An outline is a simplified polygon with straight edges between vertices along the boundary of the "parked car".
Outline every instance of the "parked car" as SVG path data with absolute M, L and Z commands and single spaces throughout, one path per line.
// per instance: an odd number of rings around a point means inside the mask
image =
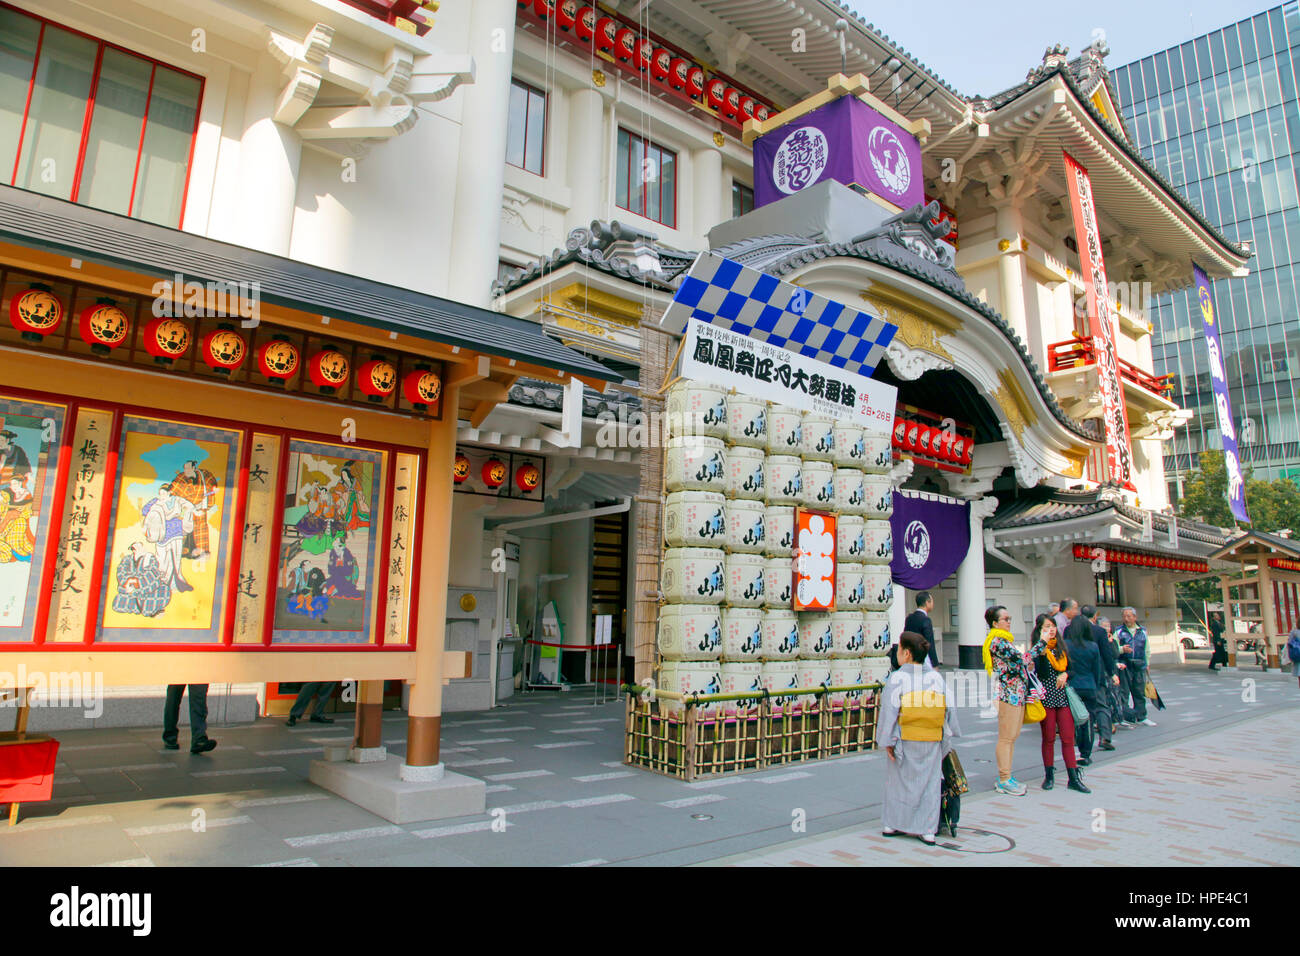
M 1185 649 L 1197 649 L 1208 648 L 1210 644 L 1208 637 L 1200 628 L 1180 625 L 1177 630 L 1178 640 Z

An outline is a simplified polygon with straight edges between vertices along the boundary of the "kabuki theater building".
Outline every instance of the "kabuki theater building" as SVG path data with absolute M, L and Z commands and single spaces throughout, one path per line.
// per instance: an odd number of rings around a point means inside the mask
M 109 689 L 196 682 L 254 687 L 270 713 L 281 681 L 356 680 L 358 721 L 351 762 L 312 777 L 373 809 L 386 780 L 427 783 L 430 802 L 390 811 L 405 820 L 482 810 L 483 782 L 442 771 L 439 716 L 447 709 L 487 708 L 525 683 L 622 679 L 704 691 L 714 675 L 811 674 L 845 660 L 873 680 L 917 590 L 932 590 L 943 666 L 977 667 L 987 605 L 1007 604 L 1019 637 L 1048 602 L 1068 595 L 1112 614 L 1132 603 L 1160 652 L 1175 642 L 1174 581 L 1206 572 L 1226 533 L 1171 517 L 1160 446 L 1184 415 L 1152 368 L 1146 298 L 1192 284 L 1195 264 L 1214 282 L 1245 274 L 1248 253 L 1223 238 L 1131 148 L 1097 46 L 1072 59 L 1054 47 L 1021 85 L 989 98 L 962 96 L 866 24 L 828 0 L 664 0 L 614 9 L 571 2 L 382 3 L 297 0 L 208 4 L 178 20 L 172 6 L 4 1 L 0 14 L 0 538 L 0 673 L 96 672 Z M 379 733 L 386 681 L 408 711 L 407 757 L 386 756 Z M 800 542 L 837 528 L 824 552 Z M 799 647 L 768 639 L 793 626 Z

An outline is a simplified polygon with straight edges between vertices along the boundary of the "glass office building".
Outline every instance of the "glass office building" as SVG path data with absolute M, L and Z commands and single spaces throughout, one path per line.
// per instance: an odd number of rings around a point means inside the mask
M 1297 83 L 1300 78 L 1300 13 L 1293 1 L 1110 72 L 1132 144 L 1229 239 L 1249 244 L 1254 253 L 1249 277 L 1216 282 L 1214 292 L 1242 462 L 1257 478 L 1300 477 L 1300 203 L 1296 168 L 1300 157 L 1300 108 L 1297 104 Z M 1154 371 L 1175 376 L 1174 400 L 1194 415 L 1165 446 L 1165 464 L 1172 498 L 1203 450 L 1221 449 L 1199 310 L 1194 288 L 1157 297 L 1152 306 Z

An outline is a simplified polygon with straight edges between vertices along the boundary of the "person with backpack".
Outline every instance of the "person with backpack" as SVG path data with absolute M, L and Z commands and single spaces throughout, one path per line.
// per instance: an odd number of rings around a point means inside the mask
M 1045 694 L 1042 702 L 1046 712 L 1041 728 L 1044 775 L 1042 789 L 1051 790 L 1054 786 L 1054 742 L 1059 732 L 1061 749 L 1069 779 L 1068 789 L 1084 793 L 1092 792 L 1084 784 L 1078 766 L 1075 747 L 1075 726 L 1066 693 L 1069 661 L 1064 640 L 1059 637 L 1054 617 L 1041 613 L 1037 618 L 1031 637 L 1031 656 L 1034 662 L 1035 672 L 1044 687 Z
M 1300 625 L 1291 630 L 1285 647 L 1291 666 L 1291 674 L 1297 678 L 1300 683 Z

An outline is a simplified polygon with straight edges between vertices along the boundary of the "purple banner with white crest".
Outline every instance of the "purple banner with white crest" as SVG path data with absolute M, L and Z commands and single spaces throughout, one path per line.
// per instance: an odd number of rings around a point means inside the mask
M 954 573 L 966 556 L 970 542 L 970 502 L 963 501 L 936 500 L 895 492 L 891 526 L 894 548 L 891 569 L 893 581 L 911 590 L 925 590 L 935 587 Z
M 1215 401 L 1218 424 L 1224 451 L 1228 498 L 1232 513 L 1237 520 L 1250 524 L 1244 493 L 1244 480 L 1241 469 L 1232 411 L 1212 294 L 1210 290 L 1208 277 L 1200 267 L 1193 264 L 1194 276 L 1210 362 L 1211 379 Z

